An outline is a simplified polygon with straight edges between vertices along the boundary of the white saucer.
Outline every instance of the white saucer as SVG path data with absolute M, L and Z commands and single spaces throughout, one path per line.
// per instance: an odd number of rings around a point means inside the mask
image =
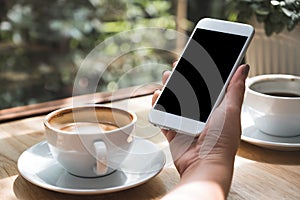
M 146 140 L 136 139 L 133 145 L 131 154 L 126 159 L 120 168 L 120 169 L 107 176 L 95 178 L 83 178 L 71 175 L 54 160 L 50 152 L 46 141 L 37 144 L 22 153 L 18 160 L 18 168 L 21 175 L 30 182 L 36 185 L 49 190 L 65 193 L 74 194 L 97 194 L 114 192 L 123 190 L 140 185 L 157 175 L 162 169 L 165 163 L 165 155 L 156 145 L 151 142 Z
M 252 119 L 249 115 L 245 107 L 243 105 L 241 117 L 242 129 L 242 134 L 241 138 L 242 140 L 258 146 L 270 149 L 286 151 L 296 151 L 300 150 L 300 134 L 299 136 L 289 137 L 278 137 L 266 134 L 257 129 L 254 125 L 254 123 Z

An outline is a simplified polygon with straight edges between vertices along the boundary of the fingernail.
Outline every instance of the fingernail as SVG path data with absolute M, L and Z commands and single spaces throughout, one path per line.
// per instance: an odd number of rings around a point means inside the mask
M 163 76 L 165 72 L 170 71 L 168 70 L 163 70 L 162 74 Z
M 242 67 L 244 67 L 243 70 L 243 72 L 242 72 L 245 78 L 247 77 L 250 69 L 250 66 L 247 64 L 246 64 Z

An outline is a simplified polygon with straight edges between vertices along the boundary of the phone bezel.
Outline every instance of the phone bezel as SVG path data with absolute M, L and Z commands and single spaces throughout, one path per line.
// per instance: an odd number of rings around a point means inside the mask
M 239 55 L 219 95 L 215 104 L 214 105 L 206 122 L 203 122 L 188 118 L 176 115 L 158 110 L 154 109 L 159 97 L 157 99 L 149 113 L 149 122 L 155 125 L 165 129 L 171 129 L 184 134 L 195 136 L 199 135 L 204 128 L 206 123 L 209 119 L 212 112 L 219 104 L 223 98 L 225 94 L 226 89 L 231 79 L 239 64 L 243 58 L 252 38 L 254 34 L 254 29 L 251 25 L 238 23 L 208 18 L 204 18 L 198 22 L 185 46 L 185 47 L 180 57 L 182 57 L 183 53 L 187 47 L 195 32 L 198 28 L 227 33 L 236 35 L 240 35 L 248 37 L 245 44 L 241 50 Z M 172 75 L 172 73 L 166 83 L 162 89 L 162 94 Z M 174 66 L 173 72 L 174 71 L 177 66 Z

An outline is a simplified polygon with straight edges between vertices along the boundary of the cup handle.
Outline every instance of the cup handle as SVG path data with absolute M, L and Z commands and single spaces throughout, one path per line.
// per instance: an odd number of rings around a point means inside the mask
M 99 175 L 105 174 L 108 170 L 107 161 L 107 149 L 105 143 L 102 141 L 97 141 L 95 142 L 94 143 L 94 147 L 96 155 L 96 162 L 95 173 Z

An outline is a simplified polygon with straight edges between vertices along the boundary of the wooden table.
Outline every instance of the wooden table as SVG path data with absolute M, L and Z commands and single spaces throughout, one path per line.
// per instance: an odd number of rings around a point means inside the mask
M 42 122 L 45 116 L 29 117 L 24 119 L 0 123 L 0 199 L 31 199 L 29 200 L 38 199 L 61 199 L 65 200 L 74 199 L 114 199 L 118 200 L 123 199 L 157 199 L 161 197 L 173 188 L 179 180 L 179 176 L 172 162 L 166 140 L 159 130 L 148 123 L 147 114 L 150 108 L 151 100 L 151 95 L 115 102 L 113 106 L 126 107 L 136 112 L 138 116 L 138 122 L 136 131 L 136 135 L 150 140 L 160 146 L 165 152 L 167 156 L 167 162 L 165 167 L 161 173 L 146 183 L 137 187 L 123 191 L 107 194 L 82 196 L 59 193 L 41 188 L 30 183 L 19 175 L 17 167 L 17 162 L 19 157 L 26 149 L 39 142 L 45 140 L 44 129 Z M 300 151 L 296 152 L 284 152 L 265 149 L 241 142 L 235 162 L 235 169 L 232 186 L 228 199 L 300 199 Z

